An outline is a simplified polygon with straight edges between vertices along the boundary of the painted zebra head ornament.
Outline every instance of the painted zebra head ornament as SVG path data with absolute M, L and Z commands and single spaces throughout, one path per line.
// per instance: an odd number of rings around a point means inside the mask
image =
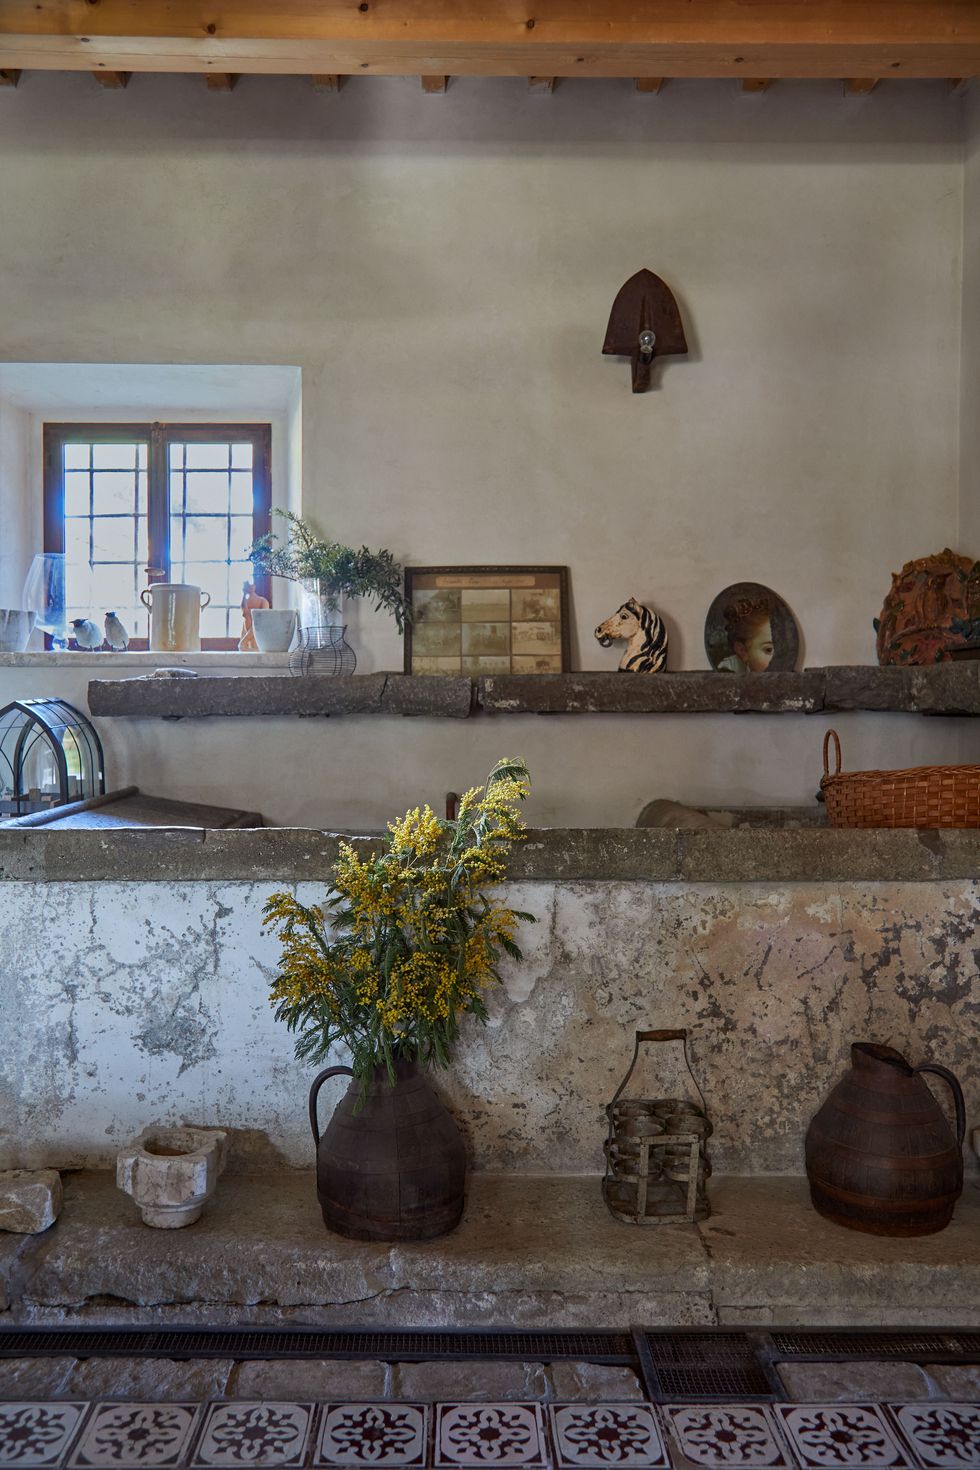
M 634 598 L 628 598 L 613 615 L 596 627 L 594 636 L 603 647 L 609 647 L 613 641 L 625 640 L 627 645 L 619 664 L 619 671 L 650 673 L 660 671 L 666 664 L 668 645 L 667 633 L 663 621 L 657 613 Z

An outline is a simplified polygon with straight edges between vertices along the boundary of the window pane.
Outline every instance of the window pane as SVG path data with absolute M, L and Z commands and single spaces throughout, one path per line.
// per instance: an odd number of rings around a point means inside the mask
M 92 568 L 90 606 L 101 614 L 109 610 L 133 609 L 138 605 L 136 568 L 132 565 L 126 566 L 96 565 Z
M 93 465 L 97 469 L 126 469 L 135 470 L 137 447 L 136 442 L 123 444 L 92 444 Z
M 77 520 L 65 520 L 65 550 L 67 563 L 76 566 L 87 563 L 90 558 L 90 520 L 86 518 Z
M 253 509 L 253 478 L 251 472 L 234 472 L 231 476 L 231 510 L 233 514 L 246 515 L 251 517 Z
M 210 472 L 201 472 L 187 472 L 186 477 L 186 509 L 188 514 L 201 513 L 226 513 L 228 508 L 228 473 Z
M 133 517 L 100 518 L 96 517 L 93 521 L 93 561 L 131 562 L 135 561 L 135 525 Z
M 144 442 L 140 442 L 137 447 L 137 456 L 139 469 L 145 472 L 148 468 L 148 445 Z
M 233 631 L 229 636 L 228 627 L 228 610 L 222 606 L 212 605 L 202 610 L 200 630 L 202 639 L 223 638 L 230 636 L 240 636 Z M 232 623 L 233 630 L 235 625 Z
M 93 487 L 93 511 L 95 515 L 134 514 L 137 484 L 135 470 L 131 473 L 117 472 L 95 472 L 92 477 Z
M 228 523 L 226 517 L 188 517 L 185 522 L 185 555 L 191 561 L 227 561 L 228 553 L 227 535 L 228 531 Z
M 64 448 L 64 466 L 65 470 L 78 469 L 88 469 L 90 462 L 90 447 L 87 443 L 83 444 L 77 444 L 65 443 Z
M 233 469 L 251 470 L 253 463 L 253 444 L 249 443 L 233 443 L 231 447 L 231 464 Z
M 250 562 L 233 562 L 229 569 L 229 602 L 234 606 L 239 606 L 243 595 L 244 583 L 254 583 L 255 574 Z
M 137 570 L 139 575 L 145 575 L 144 570 L 148 562 L 148 545 L 147 520 L 144 516 L 139 518 L 137 525 Z
M 184 445 L 181 443 L 172 443 L 168 446 L 169 460 L 169 465 L 171 469 L 179 469 L 183 467 L 184 461 Z
M 90 491 L 90 477 L 87 471 L 71 471 L 64 474 L 65 502 L 65 516 L 87 516 L 90 511 L 89 497 Z
M 229 444 L 225 443 L 189 443 L 185 445 L 186 466 L 190 469 L 228 469 L 230 461 Z
M 246 559 L 246 554 L 252 543 L 252 517 L 234 516 L 230 518 L 230 552 L 233 559 L 244 563 Z M 250 569 L 252 564 L 247 563 Z

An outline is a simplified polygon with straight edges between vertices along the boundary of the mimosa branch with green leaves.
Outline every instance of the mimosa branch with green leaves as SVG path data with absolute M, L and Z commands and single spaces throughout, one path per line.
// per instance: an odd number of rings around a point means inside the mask
M 278 931 L 282 949 L 279 972 L 270 993 L 276 1016 L 297 1034 L 295 1053 L 300 1060 L 321 1063 L 337 1041 L 350 1048 L 352 1070 L 365 1088 L 379 1065 L 394 1079 L 394 1061 L 405 1058 L 427 1066 L 447 1066 L 465 1014 L 487 1021 L 485 991 L 500 980 L 501 957 L 522 958 L 515 936 L 520 922 L 535 922 L 531 914 L 506 907 L 485 893 L 505 879 L 510 847 L 526 835 L 519 811 L 531 788 L 525 762 L 504 759 L 495 765 L 484 785 L 464 793 L 455 820 L 439 819 L 427 805 L 390 824 L 379 855 L 360 859 L 350 844 L 342 844 L 330 894 L 322 905 L 303 905 L 294 895 L 281 891 L 268 898 L 264 922 Z

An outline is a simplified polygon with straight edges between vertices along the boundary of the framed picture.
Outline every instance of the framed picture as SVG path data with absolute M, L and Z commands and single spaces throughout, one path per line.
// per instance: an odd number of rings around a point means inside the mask
M 566 672 L 569 664 L 568 567 L 502 566 L 446 567 L 409 567 L 405 569 L 406 594 L 414 615 L 405 632 L 405 673 L 468 676 Z

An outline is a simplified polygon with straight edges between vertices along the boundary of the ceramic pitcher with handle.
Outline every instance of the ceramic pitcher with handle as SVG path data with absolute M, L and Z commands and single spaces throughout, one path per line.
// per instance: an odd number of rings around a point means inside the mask
M 951 1070 L 935 1064 L 912 1065 L 897 1051 L 886 1045 L 863 1042 L 851 1046 L 851 1065 L 812 1120 L 806 1138 L 806 1166 L 812 1201 L 818 1212 L 841 1225 L 879 1235 L 910 1236 L 939 1232 L 949 1223 L 963 1184 L 962 1148 L 965 1132 L 965 1107 L 961 1086 Z M 921 1074 L 936 1074 L 952 1091 L 956 1123 L 955 1139 L 942 1109 Z
M 193 584 L 158 582 L 141 592 L 141 600 L 150 612 L 149 648 L 154 652 L 200 651 L 200 613 L 210 602 L 210 595 Z

